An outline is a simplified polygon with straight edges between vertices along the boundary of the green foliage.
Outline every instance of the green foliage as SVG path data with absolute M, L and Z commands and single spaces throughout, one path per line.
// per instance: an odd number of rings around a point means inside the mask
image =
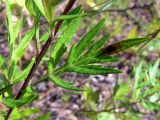
M 28 119 L 30 115 L 41 111 L 34 109 L 27 109 L 21 110 L 20 107 L 25 106 L 31 103 L 38 98 L 37 94 L 31 86 L 33 85 L 23 86 L 23 88 L 28 87 L 22 91 L 22 95 L 19 99 L 15 99 L 15 96 L 13 96 L 12 91 L 16 86 L 20 82 L 24 82 L 28 75 L 29 74 L 29 79 L 31 79 L 33 74 L 29 72 L 33 70 L 34 65 L 38 63 L 48 63 L 47 70 L 48 68 L 47 74 L 46 72 L 45 77 L 50 79 L 56 85 L 69 90 L 78 91 L 84 91 L 84 98 L 87 102 L 86 106 L 93 110 L 97 110 L 99 100 L 100 90 L 95 91 L 90 88 L 82 89 L 74 86 L 74 83 L 60 78 L 60 74 L 67 72 L 74 72 L 79 74 L 98 75 L 116 74 L 121 73 L 121 71 L 110 66 L 109 68 L 102 63 L 111 63 L 119 61 L 119 58 L 110 55 L 120 52 L 129 48 L 140 44 L 149 40 L 148 38 L 132 38 L 115 43 L 108 46 L 104 48 L 104 44 L 114 35 L 104 35 L 98 40 L 94 40 L 94 38 L 105 25 L 105 20 L 103 19 L 101 20 L 92 28 L 80 39 L 78 43 L 74 43 L 72 39 L 79 26 L 80 21 L 82 17 L 94 15 L 96 13 L 85 13 L 81 10 L 81 6 L 79 6 L 74 9 L 67 15 L 62 15 L 54 19 L 54 10 L 56 5 L 62 1 L 58 0 L 57 1 L 51 0 L 25 0 L 25 5 L 28 11 L 34 20 L 34 26 L 27 32 L 23 34 L 25 35 L 21 38 L 21 31 L 23 24 L 23 19 L 17 20 L 14 26 L 13 26 L 10 0 L 5 0 L 6 10 L 6 23 L 8 30 L 8 44 L 10 52 L 9 57 L 5 58 L 0 55 L 0 100 L 5 106 L 13 109 L 11 116 L 13 120 L 22 119 Z M 135 76 L 135 80 L 133 90 L 130 90 L 130 86 L 131 82 L 127 82 L 122 84 L 118 83 L 116 84 L 112 98 L 112 101 L 114 104 L 115 109 L 119 107 L 124 107 L 130 110 L 124 115 L 127 116 L 133 115 L 133 111 L 129 105 L 133 103 L 138 103 L 148 110 L 160 110 L 159 91 L 159 84 L 157 78 L 159 62 L 158 60 L 153 66 L 150 66 L 149 71 L 143 72 L 141 63 L 136 69 Z M 43 43 L 47 41 L 51 36 L 52 31 L 55 27 L 59 20 L 63 20 L 62 26 L 59 30 L 59 35 L 55 44 L 50 47 L 50 51 L 44 55 L 46 57 L 41 59 L 37 63 L 37 59 L 40 55 L 38 52 Z M 37 55 L 24 67 L 20 66 L 22 62 L 27 62 L 21 59 L 25 53 L 28 46 L 34 38 L 36 39 L 37 51 Z M 106 118 L 114 120 L 116 117 L 114 113 L 108 113 L 111 111 L 102 111 L 101 113 L 93 112 L 94 116 L 91 111 L 87 116 L 92 116 L 93 119 L 100 120 L 105 120 Z M 43 15 L 48 23 L 47 30 L 41 37 L 40 32 L 40 20 Z M 66 51 L 68 51 L 68 55 L 65 63 L 60 66 L 57 65 L 61 60 Z M 49 119 L 51 113 L 47 113 L 35 119 L 37 120 L 42 120 Z M 107 4 L 101 8 L 99 12 L 107 7 Z M 69 44 L 71 45 L 71 49 L 67 50 Z M 0 114 L 0 120 L 5 114 L 5 112 L 0 112 L 4 114 L 2 117 Z M 114 108 L 111 106 L 103 105 L 109 108 Z M 126 97 L 131 94 L 130 98 Z M 45 48 L 46 51 L 49 48 Z M 139 73 L 143 73 L 140 76 Z M 39 53 L 46 52 L 43 51 Z
M 104 19 L 102 20 L 93 28 L 83 37 L 77 45 L 75 49 L 76 49 L 76 56 L 74 57 L 78 57 L 81 56 L 81 55 L 88 46 L 90 46 L 90 45 L 93 41 L 94 36 L 98 33 L 98 32 L 104 25 L 105 20 Z
M 14 34 L 13 41 L 14 44 L 19 34 L 22 24 L 22 19 L 19 20 L 18 19 L 16 23 L 13 27 Z
M 95 120 L 99 119 L 103 119 L 103 115 L 104 116 L 110 120 L 119 119 L 119 120 L 128 119 L 135 120 L 139 120 L 143 117 L 143 113 L 140 111 L 134 108 L 134 106 L 140 107 L 146 110 L 153 111 L 159 110 L 160 108 L 160 104 L 159 95 L 160 91 L 159 77 L 160 73 L 159 71 L 160 59 L 158 59 L 155 63 L 154 65 L 149 65 L 149 67 L 141 63 L 137 66 L 134 69 L 134 81 L 130 81 L 124 82 L 121 83 L 117 81 L 115 85 L 114 92 L 114 94 L 112 94 L 111 98 L 108 99 L 109 102 L 100 103 L 105 107 L 101 110 L 97 111 L 98 107 L 96 106 L 99 104 L 93 101 L 95 100 L 99 101 L 99 99 L 97 100 L 96 98 L 100 97 L 93 94 L 97 94 L 97 91 L 94 92 L 91 88 L 84 91 L 83 97 L 85 98 L 85 102 L 86 104 L 84 109 L 86 109 L 90 112 L 83 113 L 89 118 Z M 122 114 L 121 110 L 126 110 L 125 111 L 124 114 Z M 91 100 L 92 95 L 94 95 L 94 96 Z M 120 111 L 115 112 L 117 111 L 115 110 L 120 110 Z M 90 104 L 93 103 L 94 102 L 94 104 Z M 110 103 L 111 100 L 111 105 Z
M 17 61 L 21 58 L 25 51 L 28 45 L 32 39 L 35 33 L 35 28 L 32 28 L 32 30 L 26 33 L 24 37 L 22 39 L 20 43 L 16 49 L 15 52 L 15 58 L 13 58 Z
M 12 52 L 13 49 L 14 40 L 13 29 L 12 20 L 11 16 L 12 18 L 11 14 L 11 10 L 10 1 L 8 0 L 5 1 L 6 5 L 6 13 L 7 17 L 6 15 L 7 19 L 7 25 L 9 33 L 8 36 L 9 47 Z
M 53 6 L 51 5 L 54 0 L 42 0 L 43 5 L 46 17 L 49 23 L 51 23 L 53 21 L 53 17 L 54 11 Z
M 23 110 L 18 109 L 20 108 L 14 108 L 14 109 L 11 115 L 12 120 L 26 119 L 29 119 L 30 116 L 40 112 L 41 111 L 35 108 L 26 108 Z
M 30 92 L 26 92 L 20 100 L 10 99 L 12 98 L 6 98 L 3 102 L 3 104 L 7 106 L 8 107 L 12 108 L 24 106 L 25 104 L 29 104 L 36 99 L 37 99 L 38 96 L 33 92 L 32 93 Z
M 13 85 L 11 84 L 9 85 L 8 85 L 5 87 L 1 89 L 0 90 L 0 95 L 8 91 L 12 88 Z
M 47 29 L 47 30 L 42 36 L 40 39 L 41 42 L 43 43 L 47 41 L 51 33 L 50 29 Z
M 66 81 L 54 76 L 51 76 L 50 78 L 52 82 L 54 82 L 56 85 L 66 89 L 78 91 L 81 91 L 81 89 L 73 86 L 73 83 L 69 82 Z
M 42 115 L 35 119 L 36 120 L 48 120 L 50 116 L 50 113 L 45 113 L 47 114 Z
M 160 64 L 160 60 L 156 60 L 158 61 L 152 66 L 150 65 L 148 72 L 146 69 L 143 73 L 142 66 L 142 64 L 139 65 L 135 70 L 136 74 L 135 75 L 135 84 L 133 92 L 132 100 L 135 101 L 139 100 L 144 107 L 149 110 L 156 110 L 160 109 L 160 101 L 158 100 L 159 92 L 160 85 L 158 81 L 159 72 L 158 67 Z M 140 76 L 138 72 L 142 73 L 141 74 Z
M 17 70 L 17 72 L 14 77 L 12 82 L 15 84 L 25 79 L 31 69 L 31 68 L 34 63 L 34 58 L 27 67 L 23 70 L 19 72 Z
M 90 88 L 85 88 L 85 91 L 83 93 L 84 98 L 86 101 L 85 105 L 89 108 L 93 109 L 94 110 L 98 109 L 97 108 L 97 104 L 99 99 L 100 91 L 94 91 Z
M 61 36 L 57 41 L 56 45 L 54 47 L 53 51 L 51 53 L 51 57 L 50 62 L 48 68 L 49 73 L 51 73 L 56 66 L 58 62 L 66 50 L 66 46 L 71 40 L 75 32 L 78 27 L 80 21 L 80 17 L 73 19 L 67 27 L 66 29 Z M 76 12 L 78 13 L 80 12 L 80 8 L 79 11 Z

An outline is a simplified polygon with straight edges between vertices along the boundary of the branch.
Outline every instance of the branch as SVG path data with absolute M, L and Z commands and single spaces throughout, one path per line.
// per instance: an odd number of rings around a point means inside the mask
M 32 67 L 27 77 L 24 82 L 15 99 L 19 99 L 22 95 L 22 92 L 28 85 L 35 72 L 35 71 L 40 63 L 43 57 L 50 45 L 52 41 L 52 35 L 51 35 L 42 48 L 40 52 L 36 58 L 35 62 Z M 77 1 L 75 0 L 70 0 L 67 5 L 63 13 L 64 14 L 68 14 L 68 13 L 71 9 L 75 3 Z M 58 22 L 55 28 L 54 35 L 54 37 L 57 33 L 59 29 L 63 22 L 63 20 L 62 20 Z M 11 107 L 7 113 L 5 120 L 9 120 L 8 119 L 13 109 Z
M 99 13 L 104 12 L 125 12 L 129 10 L 140 9 L 147 9 L 154 5 L 153 1 L 152 3 L 143 5 L 144 6 L 139 6 L 135 5 L 132 7 L 130 7 L 122 9 L 108 9 L 100 11 L 97 10 L 98 13 L 99 11 Z M 96 12 L 96 11 L 88 11 L 91 12 Z

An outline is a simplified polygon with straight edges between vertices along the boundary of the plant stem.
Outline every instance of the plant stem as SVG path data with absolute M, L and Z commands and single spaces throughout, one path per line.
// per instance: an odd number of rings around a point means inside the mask
M 32 67 L 29 73 L 22 86 L 17 95 L 15 99 L 19 99 L 22 95 L 22 91 L 27 87 L 30 81 L 33 76 L 35 71 L 40 63 L 43 57 L 50 45 L 52 41 L 52 35 L 51 35 L 42 48 L 40 52 L 36 58 L 35 62 Z M 77 1 L 75 0 L 70 0 L 67 5 L 65 9 L 64 10 L 63 14 L 65 15 L 68 14 L 68 13 L 71 9 L 75 3 Z M 62 20 L 60 21 L 56 24 L 56 25 L 54 33 L 54 37 L 56 35 L 59 29 L 63 22 L 63 20 Z M 11 113 L 13 109 L 11 108 L 10 108 L 7 113 L 6 118 L 5 116 L 5 120 L 8 120 Z

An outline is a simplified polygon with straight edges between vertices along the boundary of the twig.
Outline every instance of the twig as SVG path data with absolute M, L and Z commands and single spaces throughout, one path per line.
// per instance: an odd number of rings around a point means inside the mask
M 42 48 L 39 54 L 36 58 L 35 62 L 32 67 L 29 73 L 22 86 L 20 90 L 19 91 L 19 92 L 16 97 L 16 99 L 18 99 L 22 96 L 22 92 L 28 85 L 30 81 L 33 76 L 35 71 L 40 63 L 43 57 L 50 45 L 52 41 L 52 35 L 51 35 L 48 40 L 47 40 L 45 44 Z M 71 9 L 75 3 L 77 1 L 75 0 L 70 0 L 67 5 L 63 13 L 63 14 L 67 14 Z M 62 20 L 58 22 L 55 28 L 54 35 L 54 37 L 57 33 L 59 29 L 63 22 L 63 20 Z M 7 113 L 5 120 L 9 120 L 8 119 L 13 109 L 11 107 Z
M 101 12 L 99 13 L 104 12 L 125 12 L 129 10 L 140 9 L 147 9 L 154 5 L 153 1 L 152 3 L 141 6 L 136 6 L 135 4 L 135 6 L 122 9 L 108 9 L 100 11 L 96 11 L 99 12 Z M 94 10 L 94 12 L 95 12 L 95 11 Z

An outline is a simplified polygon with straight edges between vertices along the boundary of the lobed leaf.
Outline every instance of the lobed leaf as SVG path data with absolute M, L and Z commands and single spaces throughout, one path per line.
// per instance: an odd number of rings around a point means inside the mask
M 90 45 L 93 41 L 92 40 L 93 38 L 104 25 L 105 20 L 103 18 L 99 23 L 88 32 L 79 42 L 76 47 L 76 52 L 77 56 L 80 56 L 82 52 L 84 52 L 85 49 L 89 46 L 90 46 Z
M 96 56 L 96 55 L 98 51 L 106 42 L 107 41 L 109 40 L 109 36 L 107 35 L 105 35 L 105 36 L 93 44 L 89 49 L 87 53 L 87 56 Z
M 53 51 L 51 54 L 51 59 L 54 60 L 49 62 L 49 67 L 53 66 L 51 67 L 54 67 L 51 69 L 55 69 L 54 68 L 58 62 L 56 61 L 59 61 L 61 57 L 65 51 L 63 49 L 63 52 L 61 52 L 62 47 L 64 49 L 66 46 L 71 40 L 74 34 L 78 27 L 80 21 L 80 17 L 77 18 L 72 20 L 72 21 L 68 26 L 67 28 L 63 33 L 59 39 L 58 39 Z

